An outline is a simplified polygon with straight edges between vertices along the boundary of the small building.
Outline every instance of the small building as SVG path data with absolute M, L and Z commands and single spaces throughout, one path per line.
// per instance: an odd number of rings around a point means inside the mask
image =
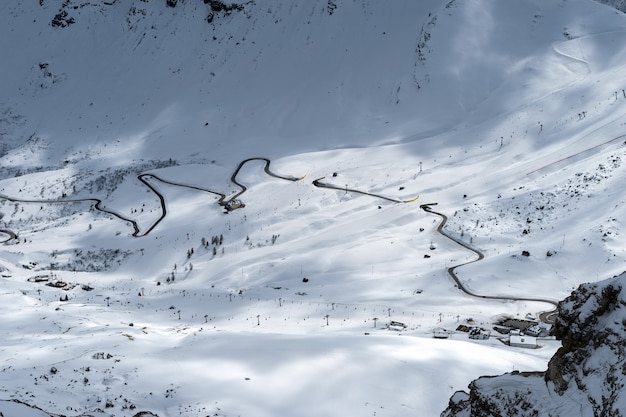
M 518 330 L 512 330 L 509 335 L 509 345 L 513 347 L 532 348 L 537 348 L 537 341 L 536 337 L 526 335 Z
M 469 335 L 467 336 L 471 339 L 478 340 L 488 340 L 491 334 L 491 331 L 483 328 L 474 327 L 469 331 Z
M 524 334 L 531 336 L 536 337 L 540 336 L 543 333 L 544 329 L 537 324 L 533 325 L 532 325 L 525 330 Z
M 34 275 L 36 276 L 30 277 L 26 280 L 29 282 L 41 283 L 42 282 L 47 282 L 50 280 L 50 276 L 46 275 Z
M 508 318 L 497 324 L 509 327 L 509 328 L 518 329 L 522 331 L 524 331 L 531 326 L 538 324 L 536 323 L 538 322 L 529 320 L 513 318 Z
M 437 328 L 433 330 L 433 337 L 437 339 L 448 339 L 450 335 L 449 332 L 445 329 L 441 328 Z
M 548 323 L 541 322 L 534 324 L 525 330 L 524 333 L 530 336 L 539 337 L 549 336 L 552 331 L 552 325 Z
M 52 282 L 49 282 L 45 285 L 52 287 L 57 288 L 63 288 L 67 287 L 68 284 L 66 282 L 60 281 L 56 281 Z
M 387 327 L 388 330 L 401 331 L 406 330 L 407 326 L 407 325 L 401 322 L 395 321 L 390 321 Z
M 460 332 L 464 332 L 466 333 L 470 332 L 472 328 L 464 324 L 459 324 L 456 329 L 456 331 Z
M 233 199 L 226 202 L 224 206 L 227 211 L 231 211 L 237 209 L 245 207 L 245 205 L 241 200 L 237 199 Z

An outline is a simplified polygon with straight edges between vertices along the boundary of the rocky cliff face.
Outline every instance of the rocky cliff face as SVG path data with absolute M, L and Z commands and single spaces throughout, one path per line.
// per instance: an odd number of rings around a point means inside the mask
M 513 373 L 495 377 L 482 377 L 469 384 L 470 392 L 457 392 L 451 399 L 448 408 L 442 413 L 442 417 L 465 416 L 567 416 L 571 415 L 616 417 L 626 415 L 626 394 L 623 390 L 626 376 L 626 273 L 602 282 L 582 285 L 567 298 L 559 304 L 559 316 L 555 324 L 555 334 L 562 342 L 562 346 L 550 361 L 545 373 Z

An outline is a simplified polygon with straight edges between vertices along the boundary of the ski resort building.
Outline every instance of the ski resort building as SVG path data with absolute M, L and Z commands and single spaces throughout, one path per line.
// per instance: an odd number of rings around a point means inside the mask
M 437 328 L 433 330 L 433 337 L 437 339 L 448 339 L 450 335 L 446 329 L 441 328 Z
M 241 200 L 237 199 L 233 199 L 225 203 L 224 207 L 225 207 L 227 211 L 231 211 L 237 209 L 245 207 L 245 205 Z
M 509 345 L 513 347 L 532 348 L 537 348 L 537 341 L 536 337 L 526 335 L 518 330 L 512 330 L 509 335 Z
M 489 339 L 491 335 L 491 331 L 482 328 L 474 327 L 469 332 L 468 336 L 470 339 L 479 340 L 485 340 Z

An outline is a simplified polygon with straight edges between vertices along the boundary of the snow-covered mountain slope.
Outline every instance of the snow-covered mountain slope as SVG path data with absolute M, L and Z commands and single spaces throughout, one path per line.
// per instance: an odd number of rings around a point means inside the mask
M 0 98 L 0 288 L 3 344 L 0 348 L 0 400 L 20 400 L 55 414 L 132 416 L 143 411 L 166 415 L 435 415 L 445 408 L 450 396 L 477 376 L 515 370 L 543 371 L 560 342 L 542 339 L 539 349 L 510 348 L 496 338 L 473 342 L 455 328 L 462 322 L 488 327 L 497 318 L 537 316 L 584 282 L 619 274 L 626 268 L 626 250 L 621 239 L 624 210 L 626 16 L 594 1 L 356 1 L 342 0 L 224 2 L 193 0 L 43 0 L 0 3 L 0 50 L 3 56 Z M 486 256 L 454 271 L 469 292 L 502 299 L 472 297 L 458 289 L 446 269 L 476 259 L 476 254 L 437 232 L 440 218 L 419 208 L 425 202 L 448 216 L 447 232 Z M 242 191 L 237 182 L 248 187 L 238 198 L 246 205 L 225 214 L 222 206 Z M 19 414 L 20 404 L 0 402 L 3 415 Z M 448 329 L 449 340 L 432 340 L 434 328 Z M 66 284 L 62 289 L 44 285 L 59 280 Z
M 459 392 L 454 395 L 447 410 L 441 416 L 526 416 L 551 415 L 556 416 L 573 415 L 596 416 L 601 415 L 620 416 L 626 408 L 626 401 L 623 396 L 625 355 L 623 341 L 626 336 L 626 323 L 624 286 L 626 275 L 622 275 L 598 283 L 582 285 L 559 305 L 559 316 L 555 325 L 555 332 L 563 344 L 551 360 L 545 373 L 532 373 L 528 374 L 516 372 L 497 377 L 484 377 L 470 383 L 470 393 Z
M 43 0 L 42 5 L 7 1 L 3 5 L 2 49 L 10 58 L 3 65 L 2 95 L 5 118 L 18 118 L 20 131 L 11 136 L 24 139 L 34 133 L 46 146 L 48 157 L 73 161 L 81 143 L 94 153 L 94 145 L 124 143 L 124 150 L 107 149 L 105 153 L 126 159 L 161 157 L 166 150 L 175 159 L 195 155 L 219 157 L 230 153 L 227 138 L 254 152 L 263 151 L 279 156 L 310 150 L 405 141 L 482 122 L 514 111 L 518 116 L 516 134 L 539 127 L 541 111 L 546 131 L 577 119 L 578 112 L 587 111 L 586 125 L 592 125 L 597 104 L 610 98 L 620 81 L 615 76 L 588 92 L 590 84 L 571 85 L 589 75 L 589 65 L 618 63 L 623 16 L 590 1 L 504 4 L 497 2 L 405 2 L 389 5 L 378 2 L 338 2 L 333 10 L 327 1 L 242 3 L 243 10 L 225 15 L 199 0 L 182 1 L 172 8 L 157 0 L 128 2 Z M 50 22 L 62 11 L 75 23 L 64 28 L 51 26 Z M 463 137 L 463 144 L 476 144 L 481 138 Z M 532 145 L 542 149 L 544 142 L 535 136 Z M 212 24 L 206 23 L 207 14 L 215 14 Z

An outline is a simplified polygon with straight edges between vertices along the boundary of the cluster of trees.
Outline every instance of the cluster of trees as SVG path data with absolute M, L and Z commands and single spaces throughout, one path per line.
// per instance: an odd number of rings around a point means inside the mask
M 105 192 L 105 196 L 109 197 L 121 183 L 123 183 L 129 175 L 135 176 L 139 172 L 143 172 L 155 169 L 159 169 L 177 165 L 177 161 L 170 158 L 167 160 L 151 160 L 135 166 L 131 168 L 110 169 L 102 172 L 99 176 L 85 183 L 84 188 L 88 190 L 90 194 Z M 75 185 L 74 187 L 74 193 L 76 190 Z
M 55 258 L 60 255 L 68 255 L 69 259 L 65 262 L 51 262 L 47 268 L 51 270 L 62 270 L 86 272 L 93 272 L 104 271 L 123 263 L 123 261 L 131 255 L 131 251 L 125 251 L 118 249 L 104 249 L 83 251 L 82 249 L 73 249 L 60 251 L 55 249 L 51 254 L 51 258 Z
M 218 235 L 220 236 L 215 235 L 211 237 L 211 240 L 209 244 L 209 241 L 204 237 L 202 237 L 201 241 L 201 245 L 207 249 L 208 249 L 210 245 L 212 245 L 213 255 L 216 256 L 217 254 L 217 246 L 221 246 L 223 243 L 224 239 L 222 234 Z M 188 259 L 193 254 L 193 249 L 191 249 L 191 255 L 188 252 Z M 222 251 L 223 253 L 223 248 Z

